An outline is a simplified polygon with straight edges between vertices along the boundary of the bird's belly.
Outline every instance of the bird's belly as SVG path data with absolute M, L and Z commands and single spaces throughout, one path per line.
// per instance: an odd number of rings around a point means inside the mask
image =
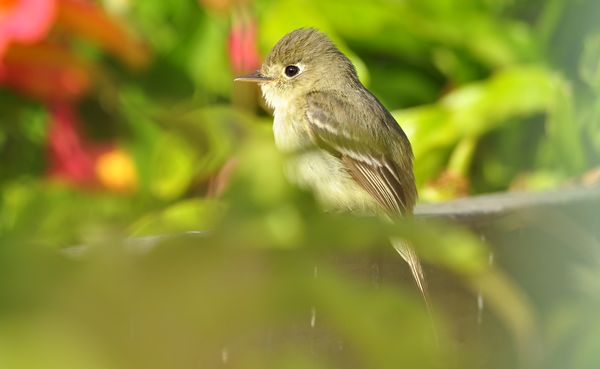
M 287 159 L 286 176 L 301 188 L 312 190 L 319 202 L 328 210 L 339 210 L 370 214 L 376 212 L 378 208 L 374 199 L 356 182 L 352 179 L 338 159 L 321 149 L 316 148 L 296 154 Z

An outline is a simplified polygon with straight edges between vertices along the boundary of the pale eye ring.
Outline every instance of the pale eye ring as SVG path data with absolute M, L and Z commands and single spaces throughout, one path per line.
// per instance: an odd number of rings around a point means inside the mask
M 295 76 L 300 72 L 300 68 L 298 66 L 294 65 L 289 65 L 284 68 L 284 73 L 287 77 L 291 78 Z

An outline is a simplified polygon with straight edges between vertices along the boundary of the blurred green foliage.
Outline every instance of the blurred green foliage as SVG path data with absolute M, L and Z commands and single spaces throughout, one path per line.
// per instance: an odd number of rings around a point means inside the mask
M 337 214 L 323 214 L 310 195 L 288 185 L 281 172 L 282 157 L 273 149 L 269 113 L 252 87 L 234 85 L 235 53 L 250 59 L 249 51 L 230 47 L 239 27 L 258 30 L 245 47 L 257 47 L 263 57 L 281 36 L 296 27 L 316 27 L 329 34 L 355 64 L 363 81 L 393 113 L 412 141 L 421 201 L 439 201 L 463 195 L 515 188 L 542 189 L 572 181 L 600 163 L 600 6 L 596 0 L 470 0 L 349 1 L 285 0 L 171 2 L 102 0 L 102 11 L 146 45 L 150 60 L 145 67 L 133 66 L 108 43 L 65 28 L 51 31 L 47 39 L 62 46 L 79 61 L 68 59 L 65 68 L 90 73 L 90 88 L 66 103 L 76 114 L 83 151 L 94 153 L 99 142 L 126 154 L 93 181 L 77 182 L 70 172 L 56 179 L 51 168 L 78 155 L 57 156 L 52 126 L 57 121 L 56 98 L 43 98 L 7 83 L 0 88 L 0 368 L 136 368 L 190 367 L 213 368 L 436 368 L 501 367 L 592 368 L 598 361 L 593 346 L 600 341 L 598 323 L 583 324 L 597 309 L 598 271 L 587 267 L 571 283 L 594 287 L 540 317 L 514 279 L 488 262 L 488 247 L 472 233 L 445 225 L 410 221 L 397 225 Z M 458 345 L 446 301 L 436 301 L 437 343 L 430 320 L 411 284 L 390 281 L 377 285 L 344 268 L 345 262 L 388 250 L 388 236 L 410 238 L 427 262 L 460 282 L 469 294 L 481 293 L 506 337 L 499 346 L 495 337 L 479 344 Z M 489 357 L 503 344 L 508 354 L 492 365 Z M 128 157 L 134 163 L 133 180 L 124 174 Z M 98 173 L 96 154 L 91 154 L 91 173 Z M 135 49 L 133 41 L 123 38 L 121 47 Z M 208 231 L 200 235 L 180 235 L 192 230 Z

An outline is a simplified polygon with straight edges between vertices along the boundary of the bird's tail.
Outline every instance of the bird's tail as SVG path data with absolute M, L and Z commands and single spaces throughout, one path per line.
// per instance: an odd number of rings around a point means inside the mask
M 408 264 L 411 272 L 416 284 L 420 291 L 428 312 L 431 317 L 432 310 L 426 281 L 420 260 L 415 251 L 408 241 L 401 239 L 392 239 L 392 245 L 396 250 Z
M 429 316 L 433 335 L 435 341 L 439 346 L 439 337 L 436 326 L 433 319 L 432 308 L 430 301 L 427 285 L 425 277 L 420 260 L 414 249 L 408 241 L 401 239 L 392 239 L 392 244 L 395 249 L 408 264 L 415 282 L 421 293 L 427 312 Z

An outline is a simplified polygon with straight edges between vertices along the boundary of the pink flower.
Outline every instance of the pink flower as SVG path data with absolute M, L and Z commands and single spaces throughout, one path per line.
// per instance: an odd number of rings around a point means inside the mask
M 56 16 L 56 0 L 0 0 L 0 60 L 8 46 L 11 42 L 26 43 L 33 43 L 43 39 L 48 32 Z
M 235 17 L 229 37 L 229 49 L 230 61 L 234 71 L 237 74 L 243 73 L 256 70 L 260 65 L 260 59 L 257 47 L 257 27 L 255 21 L 243 22 L 237 21 Z
M 48 173 L 50 177 L 81 185 L 85 185 L 90 186 L 95 184 L 96 179 L 95 166 L 95 162 L 98 157 L 109 150 L 111 146 L 94 144 L 89 142 L 82 137 L 77 116 L 71 105 L 59 103 L 51 107 L 51 120 L 48 135 L 48 154 L 50 160 Z

